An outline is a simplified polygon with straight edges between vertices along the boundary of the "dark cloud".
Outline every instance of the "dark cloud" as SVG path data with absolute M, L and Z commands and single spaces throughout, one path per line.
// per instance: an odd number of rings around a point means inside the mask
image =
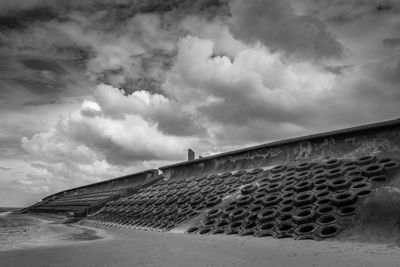
M 383 44 L 388 47 L 393 48 L 400 47 L 400 38 L 387 38 L 383 40 Z
M 179 136 L 183 137 L 188 136 L 194 137 L 195 136 L 199 137 L 203 137 L 207 135 L 207 129 L 201 123 L 193 114 L 187 113 L 183 113 L 179 112 L 180 107 L 178 106 L 174 107 L 173 105 L 168 107 L 162 108 L 158 110 L 153 114 L 152 119 L 154 121 L 157 123 L 157 128 L 162 132 L 168 135 Z
M 372 18 L 382 20 L 382 16 L 395 15 L 400 11 L 400 2 L 397 0 L 354 0 L 350 1 L 336 0 L 302 0 L 298 2 L 306 5 L 307 13 L 314 15 L 323 20 L 335 23 L 335 24 L 342 25 L 350 24 L 362 20 Z
M 312 16 L 308 15 L 297 15 L 288 0 L 273 0 L 265 1 L 261 0 L 253 1 L 242 1 L 238 0 L 231 3 L 232 21 L 232 30 L 235 34 L 235 36 L 247 42 L 253 42 L 260 41 L 272 51 L 280 51 L 290 57 L 305 60 L 313 60 L 318 61 L 327 58 L 336 58 L 342 56 L 342 46 L 328 30 L 323 22 Z
M 17 10 L 10 11 L 6 14 L 0 14 L 0 31 L 22 30 L 27 27 L 32 23 L 37 22 L 43 22 L 50 21 L 56 19 L 61 19 L 61 14 L 58 13 L 56 9 L 49 7 L 43 6 L 40 6 L 29 9 Z
M 351 65 L 342 65 L 338 66 L 328 65 L 323 65 L 323 69 L 329 72 L 333 73 L 337 75 L 340 75 L 344 73 L 346 69 L 348 69 L 352 67 Z
M 11 168 L 7 168 L 7 167 L 0 166 L 0 170 L 7 171 L 11 170 Z
M 97 1 L 28 1 L 22 0 L 17 2 L 0 1 L 0 55 L 3 60 L 0 67 L 0 77 L 4 83 L 0 90 L 17 90 L 28 91 L 45 99 L 24 101 L 35 105 L 60 101 L 66 95 L 71 95 L 71 88 L 81 86 L 76 80 L 89 79 L 98 83 L 103 82 L 125 88 L 127 93 L 144 89 L 159 93 L 161 85 L 165 78 L 165 73 L 170 67 L 176 55 L 176 47 L 170 46 L 177 42 L 180 32 L 176 28 L 182 18 L 194 14 L 211 18 L 230 10 L 225 0 L 201 0 L 194 2 L 185 0 L 155 1 L 125 0 L 116 2 L 107 0 Z M 147 13 L 157 19 L 134 18 Z M 114 62 L 116 52 L 123 54 L 118 62 Z M 122 42 L 124 47 L 119 52 L 120 46 Z M 9 66 L 15 66 L 11 71 Z M 13 73 L 11 77 L 7 74 Z

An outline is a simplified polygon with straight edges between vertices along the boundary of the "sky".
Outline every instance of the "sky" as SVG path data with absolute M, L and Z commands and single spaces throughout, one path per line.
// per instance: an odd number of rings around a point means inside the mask
M 173 0 L 87 0 L 0 0 L 0 206 L 25 206 L 55 192 L 185 160 L 189 148 L 204 156 L 277 140 L 385 120 L 399 118 L 400 88 L 400 0 Z

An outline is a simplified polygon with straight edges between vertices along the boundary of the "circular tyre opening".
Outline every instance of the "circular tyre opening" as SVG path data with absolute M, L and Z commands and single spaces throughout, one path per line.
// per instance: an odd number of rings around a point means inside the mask
M 378 163 L 384 164 L 387 163 L 391 162 L 393 160 L 390 158 L 383 158 L 379 160 L 378 159 Z
M 283 205 L 289 205 L 293 203 L 293 199 L 289 198 L 285 199 L 280 203 Z
M 211 226 L 215 224 L 215 220 L 214 219 L 210 219 L 210 220 L 205 221 L 203 225 L 206 226 Z
M 248 184 L 241 188 L 241 192 L 243 195 L 247 195 L 252 193 L 256 191 L 259 188 L 254 184 Z
M 240 235 L 241 236 L 254 236 L 258 233 L 254 230 L 247 230 L 243 231 Z
M 373 165 L 367 168 L 366 169 L 367 172 L 375 171 L 380 169 L 380 166 L 378 165 Z
M 320 185 L 324 184 L 328 182 L 328 180 L 323 178 L 320 178 L 314 181 L 314 185 Z
M 229 222 L 227 221 L 221 221 L 217 223 L 216 226 L 218 228 L 223 228 L 229 225 Z
M 373 182 L 383 182 L 387 181 L 387 176 L 383 175 L 377 175 L 379 176 L 374 176 L 369 179 Z
M 200 230 L 199 233 L 200 235 L 204 235 L 210 233 L 211 232 L 211 228 L 204 228 Z
M 251 223 L 247 223 L 244 227 L 245 230 L 247 230 L 255 228 L 257 225 L 255 222 L 249 222 Z
M 333 206 L 322 206 L 324 207 L 320 207 L 318 210 L 318 213 L 321 214 L 325 214 L 333 212 L 335 210 Z
M 284 183 L 284 187 L 288 187 L 293 185 L 297 182 L 295 180 L 291 180 L 289 181 L 285 181 Z
M 237 201 L 237 206 L 242 206 L 252 203 L 254 200 L 251 196 L 247 195 L 240 197 Z
M 192 227 L 188 229 L 187 232 L 188 233 L 192 234 L 197 232 L 199 229 L 198 227 Z
M 277 183 L 272 183 L 265 189 L 268 191 L 273 191 L 278 189 L 283 185 L 279 182 L 275 182 Z
M 284 171 L 286 168 L 286 166 L 284 165 L 278 165 L 276 166 L 271 169 L 271 173 L 276 173 Z
M 297 237 L 296 240 L 312 240 L 317 241 L 321 239 L 317 238 L 314 234 L 309 234 L 311 235 L 302 235 Z
M 299 227 L 298 232 L 300 234 L 309 234 L 313 232 L 314 230 L 315 232 L 316 226 L 311 224 L 306 224 L 308 225 L 303 225 Z
M 350 180 L 350 181 L 352 184 L 362 182 L 366 181 L 364 180 L 366 179 L 362 176 L 358 176 L 360 177 L 355 177 Z
M 359 171 L 352 171 L 348 173 L 347 176 L 353 177 L 354 176 L 360 176 L 363 174 Z
M 336 185 L 341 185 L 346 184 L 347 181 L 343 179 L 337 179 L 331 182 L 333 183 L 331 184 Z
M 230 235 L 235 235 L 239 234 L 239 231 L 237 230 L 232 229 L 226 232 L 228 233 L 225 234 Z
M 283 214 L 285 215 L 281 215 L 278 219 L 278 221 L 283 222 L 288 222 L 292 220 L 292 215 L 288 214 Z
M 351 215 L 356 214 L 357 210 L 358 209 L 354 206 L 348 206 L 340 208 L 338 212 L 339 214 L 339 215 L 343 216 L 347 216 Z
M 335 168 L 339 166 L 340 166 L 341 162 L 340 160 L 336 159 L 331 159 L 327 161 L 323 164 L 323 166 L 324 168 L 329 169 Z
M 284 178 L 284 175 L 281 173 L 277 173 L 271 176 L 271 180 L 275 181 L 280 180 Z
M 285 206 L 281 207 L 280 212 L 283 213 L 289 213 L 294 212 L 294 211 L 296 208 L 297 207 L 290 205 Z
M 400 165 L 396 162 L 388 162 L 390 163 L 385 163 L 384 166 L 386 168 L 396 168 Z
M 274 214 L 275 212 L 275 210 L 274 210 L 270 209 L 272 210 L 267 210 L 261 213 L 261 216 L 264 217 L 270 216 Z
M 254 195 L 254 199 L 258 200 L 259 199 L 263 199 L 266 195 L 266 193 L 264 192 L 259 192 Z
M 293 227 L 293 225 L 285 223 L 278 226 L 278 231 L 282 232 L 286 232 L 291 230 Z
M 359 168 L 356 166 L 349 166 L 345 168 L 345 171 L 348 172 L 357 170 Z
M 236 206 L 235 208 L 235 205 L 230 205 L 232 206 L 228 206 L 225 208 L 225 212 L 229 212 L 228 213 L 234 210 L 235 210 Z
M 221 212 L 220 211 L 219 209 L 212 209 L 207 213 L 206 217 L 207 216 L 209 217 L 217 215 Z
M 359 182 L 361 183 L 356 183 L 351 186 L 352 189 L 364 189 L 369 187 L 370 185 L 370 184 L 363 182 Z
M 241 209 L 237 210 L 231 214 L 234 216 L 238 216 L 241 215 L 245 213 L 245 211 Z
M 322 216 L 318 219 L 318 223 L 322 225 L 332 224 L 332 223 L 336 222 L 337 218 L 334 216 L 330 214 Z
M 265 223 L 260 226 L 260 230 L 262 231 L 266 231 L 271 230 L 275 227 L 275 224 L 271 222 L 267 222 L 269 223 Z
M 265 201 L 263 201 L 265 206 L 269 206 L 279 203 L 281 199 L 280 198 L 279 196 L 275 195 L 268 197 L 263 200 Z
M 316 194 L 316 197 L 319 198 L 328 197 L 331 193 L 331 192 L 327 190 L 328 191 L 323 191 Z
M 328 189 L 328 186 L 326 185 L 319 185 L 315 187 L 314 190 L 317 191 L 323 191 Z
M 291 198 L 295 196 L 295 193 L 293 192 L 289 192 L 284 194 L 283 193 L 282 198 Z
M 301 187 L 308 186 L 308 182 L 304 181 L 297 183 L 296 186 Z
M 300 172 L 297 176 L 298 179 L 305 179 L 311 176 L 312 174 L 308 171 L 302 171 L 304 172 Z
M 349 193 L 341 193 L 343 194 L 339 194 L 335 196 L 335 198 L 341 200 L 351 197 L 351 194 Z
M 278 212 L 274 209 L 268 209 L 266 210 L 265 210 L 258 215 L 259 221 L 263 222 L 267 222 L 273 220 L 276 216 L 277 218 Z
M 343 174 L 343 169 L 339 168 L 336 168 L 329 170 L 327 173 L 328 176 L 331 177 L 337 177 Z
M 328 225 L 330 226 L 326 226 L 322 227 L 319 233 L 320 235 L 320 237 L 325 238 L 336 236 L 341 230 L 341 228 L 339 226 L 335 225 Z
M 216 229 L 212 231 L 213 236 L 214 235 L 226 233 L 225 232 L 223 229 Z
M 371 192 L 372 194 L 372 190 L 370 189 L 363 189 L 365 190 L 361 190 L 356 193 L 357 195 L 357 197 L 363 197 L 368 196 Z
M 241 222 L 233 222 L 230 226 L 231 229 L 236 229 L 242 227 L 243 223 Z
M 329 198 L 322 198 L 316 201 L 317 206 L 318 205 L 324 205 L 329 204 L 331 203 L 331 199 Z
M 256 213 L 260 212 L 263 208 L 264 207 L 260 205 L 258 206 L 254 206 L 248 211 L 251 213 Z
M 299 196 L 296 198 L 299 200 L 304 200 L 310 197 L 310 195 L 308 194 L 304 194 Z
M 303 210 L 297 213 L 298 218 L 299 217 L 306 217 L 311 215 L 312 213 L 312 211 L 310 210 Z

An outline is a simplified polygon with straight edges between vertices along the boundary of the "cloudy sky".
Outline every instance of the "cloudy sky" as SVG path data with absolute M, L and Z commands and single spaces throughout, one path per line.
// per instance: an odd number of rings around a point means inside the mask
M 185 160 L 187 147 L 203 156 L 276 140 L 399 117 L 400 89 L 400 1 L 396 0 L 157 0 L 87 0 L 0 0 L 0 206 L 17 206 L 26 205 L 57 191 L 179 161 Z

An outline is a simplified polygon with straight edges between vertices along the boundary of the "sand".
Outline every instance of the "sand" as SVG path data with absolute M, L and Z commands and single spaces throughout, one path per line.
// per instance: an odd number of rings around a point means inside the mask
M 107 237 L 103 239 L 41 247 L 0 252 L 0 266 L 101 266 L 107 267 L 116 266 L 204 266 L 400 266 L 400 248 L 383 245 L 378 245 L 321 241 L 295 241 L 291 239 L 282 239 L 227 236 L 203 236 L 169 233 L 164 233 L 114 228 L 105 229 Z
M 23 248 L 31 248 L 41 246 L 46 246 L 73 243 L 80 241 L 92 240 L 102 238 L 102 231 L 98 229 L 94 229 L 78 225 L 69 225 L 57 223 L 57 221 L 65 218 L 65 216 L 50 216 L 42 214 L 29 214 L 0 213 L 0 251 L 5 251 Z

